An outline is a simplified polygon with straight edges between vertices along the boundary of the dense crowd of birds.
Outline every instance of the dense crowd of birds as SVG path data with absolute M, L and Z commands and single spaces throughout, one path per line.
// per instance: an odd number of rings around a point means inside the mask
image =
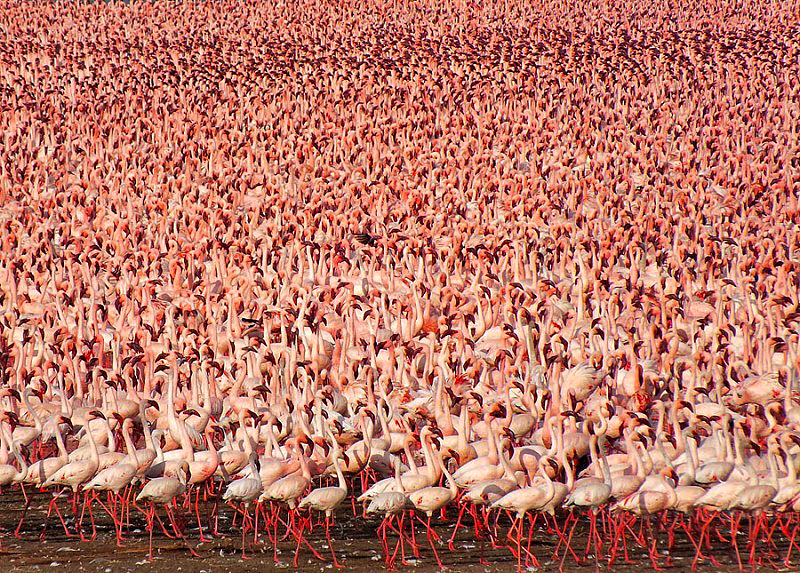
M 235 506 L 243 547 L 289 540 L 323 558 L 304 533 L 323 524 L 333 564 L 339 566 L 330 525 L 344 510 L 381 516 L 378 533 L 388 565 L 419 551 L 415 530 L 422 528 L 438 563 L 440 510 L 451 505 L 459 516 L 449 547 L 460 544 L 459 527 L 514 552 L 519 567 L 537 564 L 535 518 L 557 534 L 556 559 L 628 559 L 628 541 L 641 545 L 656 568 L 679 534 L 696 550 L 693 566 L 715 558 L 709 548 L 721 538 L 733 546 L 740 567 L 769 559 L 790 561 L 800 520 L 800 406 L 796 400 L 800 319 L 799 149 L 800 43 L 794 3 L 728 2 L 393 1 L 342 2 L 0 2 L 0 486 L 52 491 L 47 517 L 57 515 L 66 534 L 90 539 L 99 505 L 112 517 L 121 544 L 135 507 L 146 515 L 151 545 L 156 522 L 166 535 L 182 537 L 193 518 L 201 539 L 218 534 L 220 504 Z M 570 546 L 578 522 L 590 527 L 584 557 Z

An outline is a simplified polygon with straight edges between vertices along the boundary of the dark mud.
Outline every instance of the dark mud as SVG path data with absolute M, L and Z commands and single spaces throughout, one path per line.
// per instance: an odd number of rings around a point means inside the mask
M 251 532 L 247 546 L 248 560 L 242 560 L 240 530 L 230 524 L 236 512 L 228 506 L 220 506 L 219 530 L 227 533 L 206 543 L 200 543 L 196 520 L 185 514 L 187 542 L 200 557 L 193 557 L 183 541 L 166 538 L 157 525 L 154 537 L 154 561 L 147 561 L 148 537 L 144 516 L 135 509 L 131 511 L 131 523 L 123 547 L 116 547 L 113 523 L 104 510 L 95 504 L 96 540 L 86 542 L 67 537 L 57 518 L 50 520 L 45 541 L 40 541 L 50 494 L 35 492 L 30 495 L 32 504 L 19 538 L 13 532 L 25 506 L 21 493 L 17 490 L 4 492 L 0 499 L 0 518 L 2 549 L 2 572 L 63 570 L 87 572 L 150 571 L 193 572 L 228 571 L 232 572 L 293 570 L 295 543 L 290 539 L 279 544 L 278 564 L 274 559 L 272 546 L 264 534 L 260 545 L 253 546 Z M 338 557 L 348 571 L 386 571 L 377 531 L 380 519 L 353 518 L 352 511 L 341 509 L 331 531 Z M 490 543 L 476 541 L 471 528 L 461 528 L 455 544 L 456 551 L 449 551 L 446 542 L 437 546 L 443 565 L 452 571 L 486 573 L 515 571 L 518 562 L 508 547 L 491 548 Z M 667 537 L 664 531 L 658 533 L 659 565 L 668 571 L 688 571 L 694 557 L 694 547 L 685 534 L 677 533 L 675 545 L 671 551 L 666 550 Z M 328 561 L 320 563 L 306 546 L 301 548 L 297 570 L 307 572 L 333 570 L 323 527 L 316 526 L 305 537 Z M 542 562 L 539 571 L 559 571 L 560 560 L 550 561 L 559 537 L 540 523 L 535 528 L 531 551 Z M 785 567 L 782 562 L 789 544 L 777 528 L 771 553 L 766 543 L 760 544 L 758 556 L 763 561 L 753 569 L 797 571 L 799 567 Z M 653 566 L 646 552 L 629 537 L 630 563 L 623 563 L 621 549 L 612 568 L 601 560 L 599 569 L 606 571 L 626 572 L 652 570 Z M 715 536 L 712 554 L 720 562 L 701 561 L 699 571 L 739 571 L 732 546 Z M 438 570 L 422 526 L 417 523 L 417 537 L 421 556 L 404 566 L 397 562 L 397 570 L 429 572 Z M 578 556 L 583 556 L 588 534 L 588 520 L 581 518 L 571 544 Z M 597 565 L 591 554 L 582 565 L 569 555 L 564 564 L 564 572 L 595 572 Z M 435 519 L 435 528 L 445 542 L 452 532 L 456 516 L 451 508 L 446 521 Z M 66 500 L 62 498 L 60 506 L 70 527 L 74 523 Z M 746 571 L 746 530 L 743 526 L 739 538 Z M 502 518 L 499 530 L 501 544 L 511 522 Z M 90 535 L 89 519 L 84 518 L 84 531 Z M 210 504 L 200 508 L 204 519 Z M 800 561 L 796 547 L 793 555 Z

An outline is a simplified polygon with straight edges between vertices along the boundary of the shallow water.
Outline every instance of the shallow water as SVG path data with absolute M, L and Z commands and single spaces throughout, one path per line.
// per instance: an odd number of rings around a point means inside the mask
M 45 542 L 39 540 L 50 495 L 36 492 L 31 495 L 32 505 L 19 539 L 12 534 L 24 506 L 22 493 L 5 491 L 0 498 L 0 518 L 4 571 L 41 571 L 67 568 L 84 572 L 151 571 L 265 571 L 292 570 L 295 543 L 289 539 L 279 544 L 278 563 L 274 562 L 272 546 L 262 534 L 262 544 L 253 548 L 252 533 L 248 535 L 248 560 L 242 560 L 240 530 L 231 526 L 235 510 L 221 505 L 219 530 L 228 534 L 207 543 L 200 543 L 195 519 L 186 515 L 186 535 L 188 543 L 200 556 L 193 558 L 183 541 L 165 538 L 157 524 L 154 539 L 154 561 L 147 562 L 148 538 L 144 516 L 135 510 L 131 510 L 131 528 L 122 548 L 116 546 L 112 521 L 98 505 L 94 511 L 98 534 L 94 541 L 86 542 L 66 537 L 57 517 L 51 520 Z M 337 555 L 348 571 L 367 571 L 386 570 L 376 532 L 380 519 L 353 518 L 351 511 L 342 508 L 331 531 Z M 481 563 L 481 543 L 475 540 L 471 529 L 461 528 L 456 543 L 456 552 L 449 551 L 445 542 L 437 546 L 443 564 L 453 571 L 483 573 L 516 571 L 517 561 L 508 547 L 492 549 L 488 541 L 482 544 L 485 563 Z M 660 533 L 659 546 L 664 557 L 659 564 L 669 571 L 689 571 L 695 549 L 685 536 L 676 535 L 676 545 L 670 553 L 670 564 L 666 560 L 666 534 Z M 531 549 L 541 562 L 540 571 L 558 571 L 560 562 L 548 560 L 559 538 L 539 522 Z M 623 563 L 621 550 L 612 569 L 601 562 L 600 569 L 622 572 L 653 570 L 646 553 L 629 539 L 631 563 Z M 420 546 L 420 559 L 411 559 L 411 565 L 404 566 L 398 563 L 398 570 L 429 572 L 438 570 L 422 526 L 417 524 L 417 540 Z M 703 561 L 699 571 L 738 571 L 735 556 L 729 545 L 715 539 L 713 555 L 721 562 L 719 567 Z M 331 562 L 319 562 L 306 546 L 301 547 L 298 570 L 307 572 L 333 570 Z M 316 527 L 306 537 L 319 553 L 329 561 L 330 555 L 325 538 L 324 527 Z M 581 556 L 587 540 L 588 520 L 579 522 L 571 547 Z M 569 555 L 564 564 L 564 572 L 594 571 L 596 567 L 592 556 L 581 566 Z M 456 515 L 451 509 L 447 521 L 436 520 L 435 529 L 446 540 L 452 532 Z M 72 525 L 71 512 L 63 498 L 59 503 L 68 525 Z M 789 543 L 783 540 L 777 544 L 779 558 L 785 555 Z M 500 537 L 505 536 L 509 523 L 505 518 L 501 520 Z M 746 533 L 741 533 L 740 543 L 745 561 Z M 90 532 L 88 516 L 84 521 L 84 531 Z M 780 566 L 779 570 L 798 570 Z M 208 506 L 200 508 L 203 516 Z M 773 556 L 777 565 L 781 559 Z

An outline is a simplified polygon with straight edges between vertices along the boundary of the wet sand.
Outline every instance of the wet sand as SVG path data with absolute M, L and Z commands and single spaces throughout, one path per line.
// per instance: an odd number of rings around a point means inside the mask
M 242 560 L 240 529 L 230 526 L 235 510 L 221 505 L 219 529 L 227 534 L 201 544 L 195 520 L 186 515 L 186 535 L 188 543 L 200 556 L 193 558 L 183 541 L 166 538 L 157 525 L 154 537 L 154 561 L 147 562 L 148 536 L 144 516 L 134 509 L 131 513 L 131 528 L 122 547 L 116 547 L 112 520 L 97 504 L 94 513 L 97 524 L 97 538 L 89 543 L 66 537 L 56 517 L 51 520 L 45 541 L 39 541 L 50 495 L 36 492 L 31 495 L 32 505 L 19 538 L 14 537 L 13 531 L 25 505 L 21 493 L 5 491 L 0 498 L 0 519 L 4 572 L 62 570 L 89 572 L 145 571 L 230 572 L 293 570 L 294 541 L 287 540 L 279 544 L 278 563 L 274 563 L 272 547 L 265 535 L 257 548 L 248 542 L 248 560 Z M 331 531 L 338 557 L 348 571 L 367 571 L 386 570 L 376 532 L 380 519 L 354 519 L 350 511 L 341 510 Z M 456 543 L 456 552 L 449 551 L 445 542 L 437 548 L 444 565 L 453 571 L 491 573 L 517 570 L 517 562 L 508 547 L 492 549 L 488 541 L 482 544 L 485 563 L 481 563 L 481 544 L 475 540 L 471 529 L 461 528 Z M 538 523 L 531 550 L 541 561 L 540 571 L 558 571 L 560 563 L 549 560 L 559 536 Z M 663 558 L 659 565 L 669 571 L 688 571 L 694 556 L 694 548 L 684 534 L 676 534 L 676 545 L 670 553 L 670 564 Z M 622 572 L 652 570 L 652 565 L 645 551 L 637 546 L 629 537 L 631 563 L 623 563 L 621 550 L 612 568 L 600 562 L 600 569 Z M 422 527 L 418 523 L 417 540 L 420 546 L 420 559 L 410 559 L 411 565 L 396 564 L 398 570 L 429 572 L 438 570 Z M 720 561 L 720 567 L 706 562 L 700 563 L 699 571 L 738 571 L 731 546 L 715 538 L 713 555 Z M 332 562 L 319 562 L 307 547 L 302 547 L 297 570 L 307 572 L 333 570 Z M 306 537 L 320 554 L 329 559 L 324 527 L 316 527 Z M 588 521 L 581 519 L 571 544 L 580 557 L 586 544 Z M 446 521 L 437 521 L 435 528 L 445 541 L 453 531 L 456 515 L 451 508 Z M 563 569 L 570 572 L 594 571 L 596 566 L 592 556 L 581 566 L 569 555 Z M 782 538 L 776 545 L 778 550 L 773 557 L 777 570 L 798 570 L 780 564 L 789 544 Z M 64 499 L 59 503 L 68 524 L 72 525 L 71 513 Z M 666 557 L 666 533 L 659 535 L 659 549 Z M 509 523 L 504 517 L 501 521 L 500 536 L 505 536 Z M 744 560 L 745 534 L 742 529 L 740 545 Z M 89 519 L 84 520 L 84 530 L 90 534 Z M 772 567 L 766 562 L 759 569 Z

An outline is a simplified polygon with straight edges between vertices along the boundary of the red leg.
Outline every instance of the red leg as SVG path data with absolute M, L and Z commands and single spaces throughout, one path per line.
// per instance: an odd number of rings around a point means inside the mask
M 64 530 L 66 536 L 71 538 L 76 536 L 76 534 L 70 533 L 63 517 L 58 507 L 58 495 L 52 499 L 48 508 L 48 511 L 45 523 L 45 527 L 41 535 L 40 534 L 40 539 L 44 539 L 46 532 L 50 514 L 52 509 L 54 509 L 60 521 Z
M 151 561 L 153 560 L 153 553 L 152 549 L 153 533 L 154 526 L 155 508 L 154 504 L 151 502 L 150 506 L 150 510 L 147 514 L 147 518 L 149 535 L 149 547 L 148 560 Z
M 327 541 L 330 549 L 333 560 L 334 567 L 339 568 L 345 567 L 337 561 L 335 552 L 332 543 L 330 535 L 330 515 L 326 514 L 325 520 L 326 534 Z
M 574 522 L 571 530 L 569 535 L 566 541 L 566 548 L 559 567 L 559 573 L 563 572 L 564 561 L 566 560 L 567 553 L 567 549 L 571 548 L 571 540 L 578 522 L 578 521 L 575 517 Z M 573 551 L 573 555 L 576 559 L 576 562 L 578 562 L 577 557 Z
M 26 503 L 23 512 L 22 516 L 14 532 L 14 536 L 18 538 L 20 537 L 20 532 L 26 516 L 30 506 L 30 502 L 26 499 Z
M 300 546 L 303 542 L 309 548 L 317 559 L 324 561 L 324 560 L 311 544 L 305 539 L 302 525 L 297 525 L 295 520 L 293 520 L 292 529 L 297 541 L 297 545 L 293 563 L 294 567 L 298 567 L 298 559 Z M 291 513 L 293 518 L 296 510 L 290 510 L 290 515 Z
M 89 493 L 87 490 L 84 494 L 84 499 L 79 520 L 78 523 L 77 528 L 80 535 L 81 541 L 93 541 L 96 537 L 97 533 L 92 509 L 92 501 L 89 497 Z M 85 510 L 87 509 L 88 504 L 88 510 L 92 527 L 92 534 L 91 538 L 86 538 L 83 534 L 82 524 Z
M 209 542 L 212 540 L 204 536 L 202 527 L 199 506 L 200 487 L 195 487 L 195 497 L 194 510 L 196 518 L 199 531 L 199 538 L 200 542 Z
M 247 519 L 243 518 L 242 525 L 242 560 L 249 559 L 245 554 L 246 534 L 247 529 L 246 526 L 246 520 Z M 242 512 L 246 514 L 246 508 L 243 503 Z
M 648 551 L 653 569 L 655 571 L 663 571 L 658 565 L 657 556 L 657 539 L 654 531 L 652 525 L 651 518 L 647 516 L 646 521 L 646 525 L 648 530 L 649 536 L 652 541 L 652 545 L 648 547 Z
M 193 557 L 197 557 L 199 556 L 189 544 L 185 537 L 183 533 L 183 528 L 178 525 L 176 517 L 172 513 L 169 504 L 165 504 L 165 508 L 167 513 L 168 518 L 172 526 L 176 536 L 181 538 Z
M 435 539 L 438 539 L 439 536 L 433 532 L 430 524 L 431 516 L 429 515 L 427 519 L 427 536 L 432 549 L 439 568 L 442 569 L 443 567 L 442 563 L 438 555 L 438 553 L 435 547 Z
M 455 549 L 453 542 L 457 534 L 460 525 L 462 520 L 463 515 L 467 507 L 466 504 L 462 504 L 461 508 L 460 508 L 457 520 L 452 534 L 448 542 L 448 546 L 451 551 L 454 551 Z

